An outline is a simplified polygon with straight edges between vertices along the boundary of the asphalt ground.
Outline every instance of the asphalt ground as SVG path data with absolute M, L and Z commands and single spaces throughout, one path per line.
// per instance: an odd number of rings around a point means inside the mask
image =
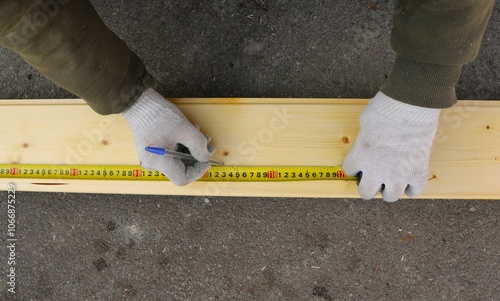
M 415 300 L 500 300 L 500 202 L 455 200 L 401 200 L 395 203 L 354 199 L 249 198 L 40 193 L 17 191 L 16 294 L 8 293 L 7 191 L 2 194 L 0 226 L 4 251 L 0 257 L 3 275 L 0 287 L 1 300 Z M 93 0 L 94 4 L 108 26 L 123 39 L 143 59 L 158 83 L 157 90 L 167 97 L 288 97 L 369 98 L 374 95 L 390 70 L 394 55 L 389 46 L 392 1 L 297 1 L 242 0 L 230 1 L 125 1 Z M 500 8 L 497 2 L 477 59 L 464 67 L 457 91 L 459 99 L 500 100 Z M 74 97 L 54 85 L 8 50 L 0 49 L 0 99 Z

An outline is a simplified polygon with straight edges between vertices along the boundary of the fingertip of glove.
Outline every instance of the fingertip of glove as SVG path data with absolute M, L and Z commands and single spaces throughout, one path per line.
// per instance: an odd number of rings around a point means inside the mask
M 379 188 L 373 187 L 364 187 L 360 185 L 358 188 L 358 192 L 361 198 L 365 200 L 370 200 L 374 198 L 379 191 Z
M 360 197 L 364 200 L 371 200 L 376 196 L 376 192 L 374 193 L 369 193 L 358 191 L 360 195 Z
M 405 191 L 406 195 L 409 197 L 415 197 L 420 195 L 424 192 L 426 187 L 426 183 L 419 185 L 408 185 L 408 186 Z
M 170 182 L 179 187 L 181 187 L 185 186 L 190 183 L 190 182 L 186 180 L 187 181 L 181 180 L 176 180 L 170 179 L 169 178 Z
M 346 160 L 343 162 L 342 169 L 346 175 L 351 176 L 355 176 L 359 173 L 361 173 L 360 169 L 354 164 L 350 163 L 352 162 L 348 160 Z
M 211 145 L 207 145 L 207 149 L 210 154 L 213 155 L 216 151 L 217 150 L 215 146 Z
M 398 201 L 400 198 L 400 196 L 390 195 L 385 195 L 383 194 L 382 196 L 384 201 L 391 203 Z
M 205 162 L 209 161 L 212 156 L 216 150 L 215 146 L 208 144 L 210 139 L 200 132 L 198 132 L 201 136 L 194 137 L 190 139 L 183 142 L 183 145 L 188 148 L 191 155 L 198 161 Z
M 207 147 L 207 148 L 203 150 L 199 150 L 191 151 L 191 155 L 200 163 L 207 163 L 209 161 L 213 154 Z M 213 151 L 215 151 L 214 149 Z
M 385 189 L 381 191 L 382 196 L 385 202 L 394 202 L 398 201 L 405 192 L 407 188 L 407 186 L 403 183 L 389 183 L 389 185 L 385 185 Z
M 374 198 L 377 194 L 377 193 L 382 191 L 385 189 L 385 185 L 382 183 L 377 182 L 374 178 L 370 178 L 369 175 L 364 177 L 359 177 L 358 191 L 361 198 L 365 199 L 366 200 L 370 200 Z M 362 176 L 362 172 L 358 172 L 361 174 Z
M 186 167 L 186 178 L 189 183 L 193 182 L 201 178 L 210 167 L 211 166 L 209 163 L 205 162 L 196 162 L 196 163 L 190 166 Z

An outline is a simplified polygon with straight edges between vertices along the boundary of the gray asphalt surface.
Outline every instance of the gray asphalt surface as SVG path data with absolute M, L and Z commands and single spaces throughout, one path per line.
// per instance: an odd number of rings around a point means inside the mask
M 404 200 L 392 204 L 354 199 L 233 198 L 223 197 L 192 197 L 33 193 L 18 191 L 16 196 L 18 213 L 17 222 L 19 239 L 16 251 L 16 294 L 7 293 L 7 250 L 6 232 L 7 192 L 1 203 L 0 229 L 4 251 L 0 256 L 3 276 L 0 288 L 1 300 L 343 300 L 500 300 L 500 201 L 426 200 Z M 192 1 L 123 1 L 93 0 L 95 6 L 108 25 L 138 53 L 158 80 L 158 91 L 167 97 L 322 97 L 371 98 L 390 70 L 394 55 L 389 46 L 392 1 L 264 1 Z M 497 2 L 479 57 L 465 67 L 457 89 L 460 99 L 500 99 L 500 8 Z M 9 51 L 0 48 L 0 98 L 64 98 L 72 95 L 55 86 Z

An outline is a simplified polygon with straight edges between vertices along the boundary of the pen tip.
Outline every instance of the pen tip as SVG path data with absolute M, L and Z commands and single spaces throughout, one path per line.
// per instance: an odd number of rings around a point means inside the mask
M 145 150 L 151 153 L 152 153 L 160 155 L 165 155 L 165 149 L 154 147 L 149 147 L 149 146 L 145 148 Z

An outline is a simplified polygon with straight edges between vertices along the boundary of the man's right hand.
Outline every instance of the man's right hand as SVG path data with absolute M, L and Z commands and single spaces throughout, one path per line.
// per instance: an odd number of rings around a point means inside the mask
M 214 147 L 208 144 L 210 139 L 202 133 L 192 124 L 188 120 L 176 106 L 164 98 L 151 88 L 143 93 L 135 104 L 121 114 L 127 121 L 133 134 L 141 166 L 148 169 L 162 172 L 173 184 L 180 186 L 186 185 L 201 177 L 210 166 L 208 162 L 215 151 Z M 176 151 L 180 148 L 187 147 L 190 153 L 198 162 L 192 163 L 186 163 L 179 159 L 149 153 L 144 149 L 147 145 Z

